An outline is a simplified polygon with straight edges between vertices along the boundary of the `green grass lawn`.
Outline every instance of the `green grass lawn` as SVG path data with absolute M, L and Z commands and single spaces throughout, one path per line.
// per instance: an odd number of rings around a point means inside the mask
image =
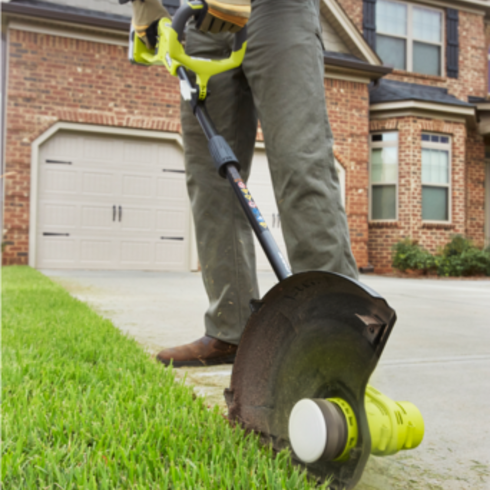
M 173 372 L 152 360 L 136 342 L 122 335 L 113 325 L 38 272 L 27 267 L 5 267 L 3 271 L 2 362 L 3 419 L 2 424 L 2 480 L 4 489 L 104 489 L 108 488 L 155 489 L 249 489 L 316 488 L 301 470 L 292 467 L 287 452 L 273 457 L 270 449 L 261 447 L 255 435 L 246 436 L 242 430 L 231 428 L 217 408 L 209 409 L 204 399 L 196 398 L 189 387 L 175 382 Z

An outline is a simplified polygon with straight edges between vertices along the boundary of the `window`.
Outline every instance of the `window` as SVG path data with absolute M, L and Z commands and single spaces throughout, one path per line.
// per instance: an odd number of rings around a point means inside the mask
M 450 138 L 446 136 L 430 134 L 422 134 L 422 219 L 425 221 L 450 221 L 450 183 L 451 179 L 450 170 L 451 166 L 450 149 Z
M 370 176 L 370 220 L 397 220 L 397 197 L 398 175 L 398 132 L 388 132 L 386 133 L 371 134 Z
M 395 68 L 430 75 L 442 75 L 443 51 L 443 14 L 441 10 L 388 0 L 378 0 L 376 6 L 376 50 L 384 64 Z

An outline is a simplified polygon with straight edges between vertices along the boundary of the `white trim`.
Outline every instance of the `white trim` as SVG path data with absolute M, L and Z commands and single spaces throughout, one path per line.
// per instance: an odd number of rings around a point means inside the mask
M 380 59 L 367 43 L 360 32 L 355 26 L 351 20 L 346 14 L 343 9 L 339 6 L 335 0 L 322 0 L 322 4 L 334 18 L 336 22 L 343 32 L 367 62 L 371 63 L 372 65 L 381 66 L 382 64 Z M 337 26 L 332 25 L 334 31 Z M 344 39 L 345 36 L 340 36 Z
M 451 135 L 448 134 L 422 131 L 421 136 L 424 134 L 448 137 L 450 142 L 446 143 L 428 142 L 420 139 L 421 163 L 420 173 L 421 179 L 421 191 L 424 187 L 435 187 L 446 188 L 448 193 L 448 207 L 447 212 L 448 216 L 448 220 L 424 220 L 422 216 L 423 214 L 423 201 L 421 201 L 421 218 L 423 224 L 442 224 L 447 225 L 452 223 L 452 180 L 453 176 L 452 161 L 452 140 Z M 449 175 L 447 184 L 429 183 L 424 184 L 422 177 L 422 150 L 425 148 L 443 151 L 447 151 L 448 155 L 448 169 Z
M 345 211 L 346 205 L 346 171 L 345 169 L 339 161 L 334 156 L 334 162 L 335 168 L 337 172 L 338 177 L 340 186 L 341 198 L 341 202 Z
M 484 135 L 486 135 L 490 133 L 490 119 L 481 122 L 478 124 L 478 128 L 479 134 Z
M 485 246 L 490 246 L 490 159 L 486 159 L 485 162 L 486 163 L 485 168 L 486 173 L 485 178 L 485 224 L 484 228 L 485 238 Z
M 459 2 L 444 1 L 434 0 L 411 0 L 415 3 L 423 5 L 432 5 L 437 7 L 446 8 L 452 8 L 474 14 L 484 16 L 488 10 L 490 6 L 487 0 L 475 0 L 459 0 Z M 476 8 L 475 8 L 465 6 L 464 4 L 474 5 Z M 481 7 L 482 9 L 477 8 Z
M 382 130 L 378 131 L 369 132 L 369 151 L 368 174 L 369 178 L 368 191 L 368 220 L 378 223 L 393 222 L 397 222 L 399 218 L 399 158 L 400 160 L 399 153 L 400 149 L 399 132 L 398 130 Z M 397 169 L 395 182 L 386 182 L 373 184 L 371 178 L 371 157 L 373 149 L 383 148 L 387 148 L 390 147 L 397 147 Z M 395 197 L 396 201 L 395 206 L 395 218 L 385 219 L 372 219 L 372 190 L 373 186 L 391 186 L 395 184 L 395 190 L 396 192 Z M 397 133 L 397 141 L 383 141 L 377 142 L 372 141 L 372 136 L 378 134 L 387 134 L 390 133 Z
M 31 163 L 29 229 L 29 239 L 28 262 L 31 267 L 36 267 L 36 243 L 37 221 L 39 152 L 41 145 L 61 130 L 85 133 L 92 133 L 109 135 L 128 136 L 150 139 L 153 139 L 176 142 L 183 150 L 183 143 L 181 135 L 177 133 L 154 131 L 109 126 L 105 126 L 64 122 L 57 122 L 37 138 L 31 144 Z M 190 270 L 197 270 L 198 266 L 197 259 L 196 241 L 193 223 L 191 218 L 190 223 L 189 237 L 191 242 L 190 251 Z
M 388 33 L 376 30 L 376 35 L 380 35 L 386 37 L 405 40 L 405 55 L 406 66 L 400 69 L 413 73 L 420 73 L 413 70 L 413 46 L 415 42 L 436 46 L 440 48 L 440 73 L 435 76 L 445 77 L 444 63 L 445 57 L 445 48 L 446 40 L 445 36 L 446 32 L 446 18 L 444 10 L 401 0 L 386 0 L 386 1 L 397 4 L 404 5 L 406 8 L 406 35 Z M 429 11 L 437 12 L 440 16 L 441 22 L 441 38 L 439 42 L 434 42 L 416 39 L 413 34 L 413 7 L 420 9 L 425 9 Z
M 406 101 L 401 101 L 387 102 L 374 104 L 370 106 L 370 113 L 376 112 L 401 111 L 414 111 L 416 110 L 444 114 L 444 119 L 449 119 L 453 120 L 455 116 L 461 116 L 474 122 L 475 118 L 475 111 L 474 107 L 466 107 L 413 100 Z M 392 113 L 386 115 L 382 118 L 389 117 L 394 117 L 396 116 Z
M 434 119 L 446 121 L 456 123 L 465 124 L 466 126 L 467 121 L 465 118 L 459 117 L 438 113 L 433 113 L 429 111 L 416 110 L 403 110 L 384 113 L 377 113 L 370 115 L 370 120 L 379 120 L 396 118 L 405 117 L 418 117 Z
M 12 19 L 8 24 L 8 29 L 21 30 L 23 31 L 44 34 L 61 37 L 76 39 L 92 42 L 96 42 L 104 44 L 109 44 L 127 47 L 129 43 L 128 40 L 119 35 L 119 38 L 100 35 L 77 31 L 77 30 L 60 27 L 51 27 L 25 22 L 20 22 Z
M 333 79 L 353 82 L 367 84 L 371 83 L 371 79 L 367 77 L 358 76 L 352 75 L 346 75 L 339 73 L 332 73 L 325 70 L 324 78 L 329 79 Z

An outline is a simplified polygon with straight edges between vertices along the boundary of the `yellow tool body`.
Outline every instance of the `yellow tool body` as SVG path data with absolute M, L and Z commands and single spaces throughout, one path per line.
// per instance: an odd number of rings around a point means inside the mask
M 365 395 L 365 404 L 371 439 L 371 454 L 378 456 L 385 456 L 394 454 L 402 450 L 413 449 L 421 444 L 424 434 L 424 423 L 422 415 L 415 405 L 409 402 L 395 402 L 368 384 Z M 332 397 L 329 401 L 338 405 L 345 417 L 348 433 L 346 444 L 344 449 L 340 456 L 335 459 L 338 461 L 348 460 L 350 449 L 355 446 L 357 437 L 357 426 L 352 409 L 344 400 Z
M 247 44 L 246 40 L 236 43 L 228 58 L 216 60 L 190 56 L 186 53 L 181 41 L 185 24 L 177 19 L 162 18 L 158 25 L 158 41 L 154 50 L 148 49 L 144 42 L 139 38 L 132 27 L 130 35 L 129 57 L 131 62 L 147 66 L 158 65 L 164 65 L 172 76 L 177 76 L 177 69 L 181 66 L 195 73 L 198 90 L 198 100 L 206 99 L 208 80 L 213 76 L 240 66 L 245 55 Z M 186 20 L 203 8 L 203 4 L 199 2 L 189 2 Z

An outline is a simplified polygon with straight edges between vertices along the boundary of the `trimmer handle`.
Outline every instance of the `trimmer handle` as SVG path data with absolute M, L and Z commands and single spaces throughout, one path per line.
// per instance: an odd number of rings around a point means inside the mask
M 174 16 L 172 22 L 172 27 L 177 33 L 179 42 L 182 42 L 186 24 L 191 17 L 198 17 L 205 6 L 203 2 L 199 0 L 195 0 L 179 7 Z M 247 35 L 246 26 L 236 33 L 232 51 L 235 52 L 240 50 L 247 39 Z
M 226 59 L 214 60 L 190 56 L 186 54 L 182 41 L 186 24 L 193 17 L 197 17 L 205 6 L 201 0 L 195 0 L 182 5 L 176 12 L 173 19 L 163 18 L 158 23 L 158 43 L 155 50 L 149 50 L 141 39 L 137 37 L 133 29 L 130 35 L 129 56 L 130 62 L 146 65 L 164 65 L 172 76 L 177 76 L 177 69 L 181 66 L 196 73 L 196 83 L 198 90 L 198 100 L 205 100 L 207 93 L 207 85 L 210 78 L 215 75 L 235 68 L 241 65 L 245 54 L 247 43 L 247 32 L 245 27 L 235 34 L 234 45 L 230 57 Z
M 210 77 L 217 74 L 233 69 L 241 65 L 246 51 L 247 31 L 245 26 L 235 34 L 234 45 L 230 57 L 226 59 L 213 60 L 190 56 L 186 54 L 182 43 L 185 27 L 188 21 L 193 17 L 198 17 L 201 12 L 206 6 L 201 0 L 195 0 L 182 5 L 176 12 L 172 21 L 171 27 L 177 36 L 169 36 L 168 53 L 171 59 L 195 73 L 197 77 L 196 84 L 199 88 L 199 100 L 204 100 L 207 93 L 207 84 Z M 173 75 L 174 68 L 168 67 Z

